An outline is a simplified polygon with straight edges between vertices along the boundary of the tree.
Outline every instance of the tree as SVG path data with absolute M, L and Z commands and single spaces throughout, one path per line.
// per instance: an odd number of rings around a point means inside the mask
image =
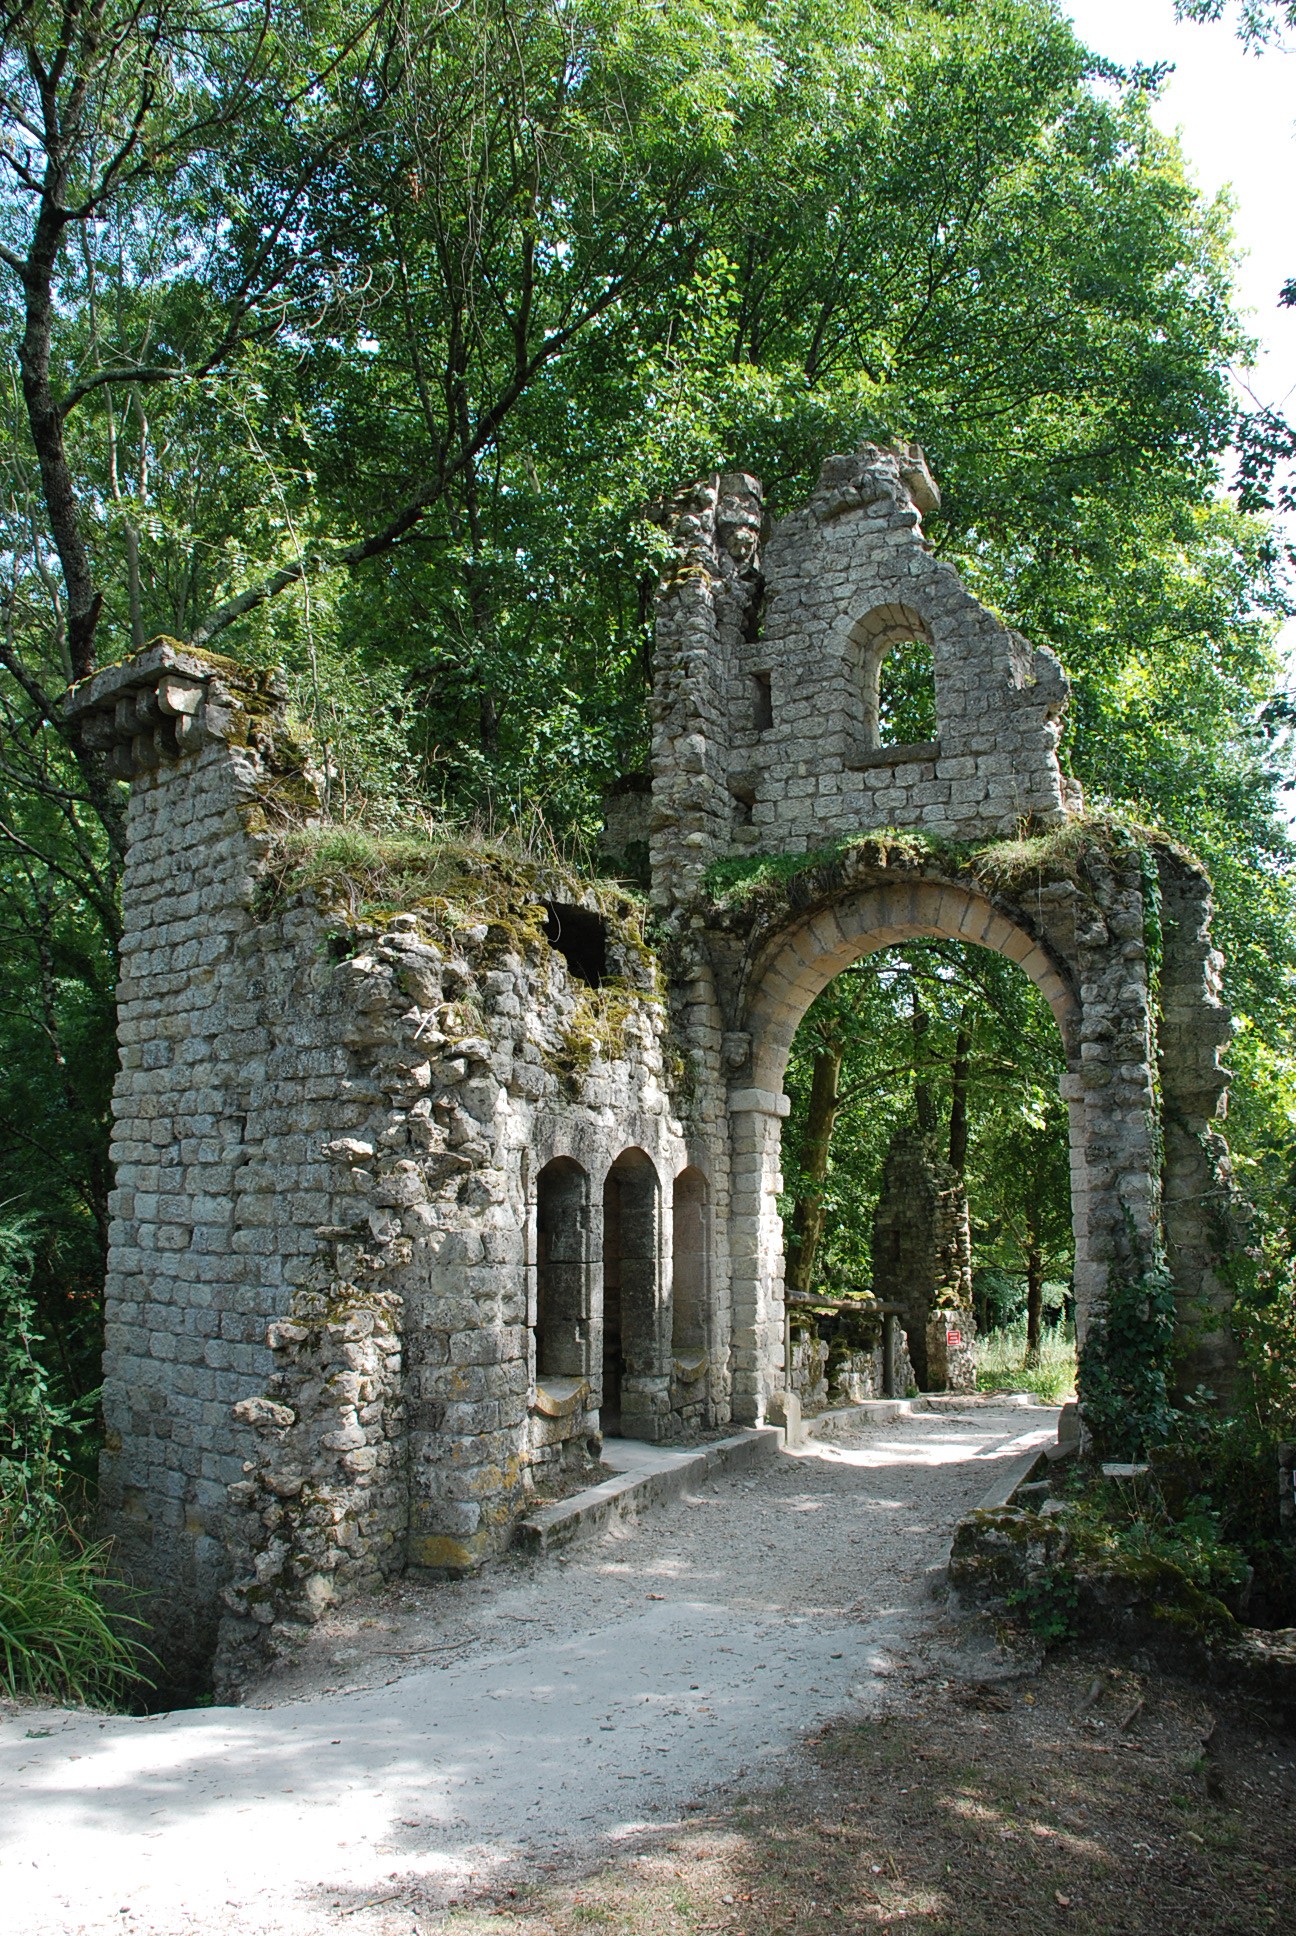
M 1244 42 L 1256 48 L 1273 43 L 1280 38 L 1283 27 L 1296 28 L 1296 0 L 1176 0 L 1176 11 L 1180 18 L 1202 21 L 1218 21 L 1228 14 L 1236 13 L 1237 32 Z
M 1070 1198 L 1066 1114 L 1056 1094 L 1064 1059 L 1055 1021 L 1035 989 L 1010 962 L 973 946 L 930 941 L 887 951 L 842 972 L 809 1009 L 794 1042 L 787 1079 L 792 1106 L 784 1141 L 790 1290 L 858 1287 L 870 1281 L 869 1237 L 884 1159 L 897 1126 L 916 1119 L 966 1186 L 971 1207 L 975 1262 L 1025 1274 L 1037 1317 L 1045 1271 L 1070 1271 Z

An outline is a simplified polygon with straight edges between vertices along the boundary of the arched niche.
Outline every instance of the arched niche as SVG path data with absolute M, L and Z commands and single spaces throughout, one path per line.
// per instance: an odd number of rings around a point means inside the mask
M 672 1191 L 672 1353 L 677 1360 L 695 1357 L 707 1351 L 707 1315 L 710 1303 L 711 1228 L 710 1194 L 707 1178 L 699 1168 L 688 1167 L 675 1178 Z
M 662 1373 L 660 1332 L 661 1220 L 659 1178 L 651 1158 L 641 1149 L 627 1149 L 610 1167 L 603 1187 L 603 1392 L 601 1420 L 605 1434 L 653 1435 L 651 1389 Z
M 535 1343 L 536 1379 L 588 1376 L 590 1316 L 589 1223 L 589 1177 L 575 1160 L 559 1156 L 544 1167 L 537 1176 Z
M 918 611 L 903 604 L 889 603 L 872 608 L 853 624 L 849 636 L 855 651 L 860 693 L 860 748 L 866 755 L 887 748 L 934 742 L 938 733 L 933 639 L 926 621 Z

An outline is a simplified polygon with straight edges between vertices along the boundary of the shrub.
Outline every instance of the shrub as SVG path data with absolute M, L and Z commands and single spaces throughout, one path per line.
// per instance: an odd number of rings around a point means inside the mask
M 110 1705 L 143 1680 L 147 1653 L 130 1635 L 142 1625 L 129 1614 L 111 1610 L 107 1599 L 124 1597 L 108 1572 L 108 1545 L 84 1539 L 65 1505 L 70 1457 L 85 1427 L 84 1410 L 60 1403 L 51 1392 L 42 1363 L 28 1286 L 33 1257 L 29 1228 L 21 1219 L 0 1223 L 0 1693 Z

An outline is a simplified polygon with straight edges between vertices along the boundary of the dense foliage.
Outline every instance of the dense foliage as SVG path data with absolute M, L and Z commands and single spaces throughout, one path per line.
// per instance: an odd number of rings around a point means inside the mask
M 0 1194 L 32 1215 L 36 1317 L 61 1403 L 93 1389 L 109 1177 L 105 1159 L 121 790 L 61 736 L 57 696 L 67 680 L 161 632 L 291 668 L 301 719 L 328 748 L 332 813 L 381 823 L 412 803 L 505 821 L 537 809 L 563 837 L 589 838 L 605 781 L 644 762 L 649 608 L 661 538 L 650 507 L 697 472 L 736 462 L 761 474 L 775 511 L 796 502 L 827 452 L 872 434 L 920 438 L 946 493 L 930 537 L 1015 624 L 1058 650 L 1076 685 L 1066 756 L 1092 797 L 1166 824 L 1214 868 L 1249 1087 L 1237 1114 L 1241 1158 L 1268 1218 L 1259 1293 L 1287 1311 L 1293 1178 L 1291 849 L 1275 810 L 1288 759 L 1271 642 L 1283 596 L 1265 523 L 1219 493 L 1219 460 L 1234 427 L 1225 367 L 1239 349 L 1223 209 L 1203 205 L 1146 109 L 1153 76 L 1122 73 L 1088 55 L 1052 0 L 741 0 L 721 16 L 699 0 L 406 0 L 292 0 L 17 0 L 0 37 L 0 331 L 6 346 L 0 666 Z M 1055 1204 L 1057 1111 L 1028 996 L 988 965 L 915 950 L 889 977 L 871 968 L 842 990 L 890 1042 L 919 983 L 931 1018 L 921 1055 L 945 1068 L 969 1002 L 972 1165 L 986 1267 L 1023 1271 L 1027 1203 Z M 914 1060 L 879 1051 L 872 1102 L 845 1109 L 831 1174 L 853 1213 L 825 1267 L 856 1271 L 879 1128 L 913 1091 Z M 1008 1067 L 1005 1030 L 1027 1045 Z

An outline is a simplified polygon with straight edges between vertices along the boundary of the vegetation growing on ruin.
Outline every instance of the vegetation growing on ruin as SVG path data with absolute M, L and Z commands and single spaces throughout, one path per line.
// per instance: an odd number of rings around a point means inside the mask
M 268 858 L 258 911 L 265 917 L 303 891 L 343 917 L 348 934 L 401 913 L 414 915 L 433 937 L 476 932 L 487 956 L 513 953 L 524 959 L 546 948 L 547 903 L 566 903 L 595 911 L 606 924 L 608 972 L 597 989 L 572 976 L 568 983 L 569 1009 L 544 1060 L 568 1084 L 577 1085 L 598 1061 L 612 1061 L 625 1052 L 627 1023 L 642 1000 L 662 997 L 660 965 L 645 936 L 646 909 L 639 897 L 621 883 L 589 873 L 564 854 L 538 815 L 525 828 L 510 824 L 499 831 L 426 819 L 418 830 L 376 831 L 355 822 L 278 829 Z
M 826 885 L 835 885 L 846 871 L 871 868 L 939 872 L 953 878 L 965 878 L 991 892 L 1019 895 L 1029 885 L 1064 880 L 1083 883 L 1086 860 L 1097 856 L 1105 859 L 1143 851 L 1149 840 L 1183 853 L 1183 848 L 1160 831 L 1102 810 L 1076 815 L 1056 827 L 1024 828 L 1017 836 L 978 843 L 961 843 L 910 828 L 887 828 L 839 838 L 830 845 L 801 854 L 733 856 L 714 863 L 703 878 L 707 891 L 720 907 L 759 907 L 777 904 L 792 882 L 806 882 L 808 876 L 824 874 Z

